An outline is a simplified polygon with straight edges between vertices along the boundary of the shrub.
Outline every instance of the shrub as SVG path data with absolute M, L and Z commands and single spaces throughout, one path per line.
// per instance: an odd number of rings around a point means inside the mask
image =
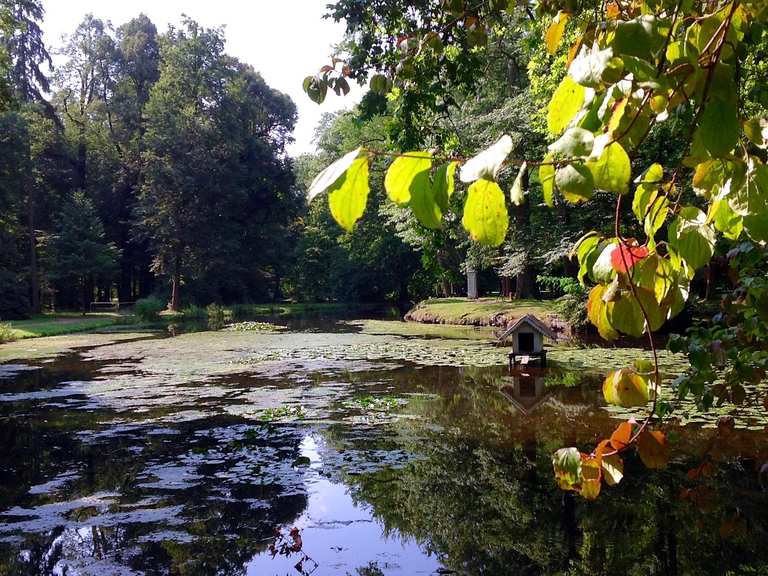
M 0 323 L 0 344 L 12 341 L 16 339 L 16 335 L 10 325 L 6 323 Z
M 142 321 L 155 321 L 159 319 L 159 315 L 166 307 L 165 303 L 162 300 L 155 296 L 152 296 L 136 301 L 134 308 L 134 312 Z
M 572 328 L 576 333 L 581 331 L 588 325 L 587 308 L 586 306 L 588 294 L 587 290 L 579 286 L 580 290 L 575 290 L 564 295 L 557 299 L 555 303 L 555 310 Z
M 193 304 L 186 307 L 182 310 L 183 315 L 185 319 L 202 319 L 206 318 L 208 314 L 206 309 L 202 307 Z

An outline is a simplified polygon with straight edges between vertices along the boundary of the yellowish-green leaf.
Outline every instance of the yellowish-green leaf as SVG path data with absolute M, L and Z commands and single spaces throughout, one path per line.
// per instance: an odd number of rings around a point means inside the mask
M 342 175 L 333 184 L 330 188 L 329 199 L 329 204 L 332 215 L 338 224 L 347 231 L 351 231 L 355 223 L 364 213 L 369 192 L 368 173 L 368 159 L 366 155 L 354 160 Z
M 434 196 L 434 190 L 430 182 L 429 176 L 429 172 L 425 170 L 416 174 L 411 183 L 410 188 L 411 200 L 410 198 L 409 206 L 421 224 L 430 229 L 439 229 L 442 225 L 442 212 L 439 205 Z
M 509 221 L 503 192 L 496 182 L 484 179 L 476 181 L 469 187 L 462 220 L 463 227 L 469 232 L 472 239 L 483 244 L 495 247 L 501 245 L 505 239 Z
M 544 163 L 539 168 L 539 179 L 541 183 L 544 201 L 550 207 L 554 207 L 554 196 L 555 174 L 555 169 L 554 165 L 546 163 L 552 161 L 551 155 L 547 155 L 544 159 Z
M 669 226 L 668 235 L 669 245 L 685 260 L 689 267 L 695 270 L 707 264 L 713 255 L 716 237 L 713 229 L 707 222 L 706 214 L 696 207 L 689 206 L 682 209 L 678 215 Z
M 357 148 L 336 161 L 319 173 L 313 180 L 308 191 L 308 200 L 310 201 L 319 194 L 326 190 L 340 178 L 360 155 L 362 148 Z
M 594 182 L 594 186 L 598 189 L 621 194 L 627 193 L 631 176 L 631 166 L 629 157 L 622 146 L 616 141 L 605 147 L 600 156 L 597 160 L 587 162 L 586 165 L 592 174 Z
M 552 134 L 556 135 L 562 132 L 581 109 L 584 103 L 585 95 L 585 88 L 576 82 L 569 76 L 565 76 L 558 87 L 555 91 L 548 105 L 547 114 L 547 121 L 548 131 Z
M 434 197 L 440 208 L 443 213 L 448 212 L 450 199 L 454 192 L 455 172 L 458 162 L 449 162 L 438 169 L 435 174 L 433 186 L 434 192 Z
M 626 408 L 646 405 L 649 399 L 648 383 L 645 378 L 629 368 L 624 368 L 612 372 L 608 374 L 603 383 L 603 393 L 606 401 L 610 404 L 621 406 Z
M 595 326 L 602 337 L 607 340 L 613 340 L 618 338 L 619 334 L 611 325 L 608 321 L 607 314 L 607 305 L 603 300 L 603 296 L 606 290 L 605 285 L 599 284 L 591 289 L 589 294 L 587 307 L 589 320 Z
M 768 149 L 768 117 L 764 116 L 756 116 L 745 121 L 743 126 L 744 132 L 748 139 L 754 144 L 760 148 L 764 149 Z
M 577 204 L 590 199 L 594 192 L 594 184 L 592 175 L 588 168 L 582 164 L 569 164 L 557 169 L 555 176 L 555 183 L 558 189 L 569 203 Z
M 428 173 L 431 167 L 431 155 L 427 152 L 409 152 L 404 155 L 396 158 L 389 168 L 386 174 L 384 184 L 386 190 L 389 198 L 394 202 L 401 205 L 407 204 L 411 199 L 411 186 L 417 175 L 425 171 Z
M 634 195 L 632 207 L 634 213 L 640 223 L 644 223 L 650 206 L 654 202 L 658 195 L 658 191 L 663 179 L 663 169 L 660 164 L 656 163 L 651 165 L 637 182 L 637 187 Z

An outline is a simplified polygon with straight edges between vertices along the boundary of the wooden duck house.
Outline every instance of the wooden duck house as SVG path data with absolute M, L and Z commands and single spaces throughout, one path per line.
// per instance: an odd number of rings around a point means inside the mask
M 502 343 L 511 338 L 512 350 L 509 355 L 509 359 L 511 368 L 519 364 L 526 365 L 538 361 L 541 366 L 546 366 L 546 350 L 544 346 L 544 337 L 553 339 L 554 335 L 548 326 L 532 314 L 528 314 L 516 320 L 504 333 L 497 342 Z

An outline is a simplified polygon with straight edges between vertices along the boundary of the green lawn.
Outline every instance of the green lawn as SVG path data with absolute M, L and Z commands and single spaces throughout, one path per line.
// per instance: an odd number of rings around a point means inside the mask
M 554 314 L 554 301 L 546 300 L 505 300 L 493 297 L 471 300 L 464 298 L 453 298 L 431 299 L 422 302 L 409 312 L 406 318 L 418 322 L 453 324 L 494 325 L 503 325 L 508 319 L 517 318 L 530 313 L 543 319 L 550 315 Z
M 39 315 L 27 320 L 16 320 L 7 322 L 11 328 L 13 337 L 19 339 L 58 335 L 85 331 L 113 326 L 118 315 L 114 313 L 90 313 L 84 316 L 78 313 L 51 313 Z

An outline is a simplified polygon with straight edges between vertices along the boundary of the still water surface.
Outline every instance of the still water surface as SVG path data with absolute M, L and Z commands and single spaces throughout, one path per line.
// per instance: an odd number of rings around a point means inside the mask
M 551 452 L 565 445 L 589 446 L 618 423 L 602 408 L 598 374 L 552 369 L 511 376 L 504 366 L 474 368 L 372 358 L 326 361 L 315 357 L 249 365 L 247 370 L 196 380 L 179 371 L 149 372 L 136 357 L 104 359 L 84 348 L 56 359 L 0 365 L 0 574 L 115 575 L 154 574 L 298 575 L 505 574 L 768 574 L 768 495 L 761 483 L 760 467 L 768 460 L 768 445 L 764 431 L 735 430 L 727 439 L 717 439 L 714 431 L 689 427 L 678 431 L 674 462 L 667 470 L 649 473 L 633 455 L 627 458 L 625 480 L 616 488 L 606 488 L 597 502 L 585 502 L 555 489 L 551 468 Z M 290 328 L 330 342 L 347 327 L 303 322 Z M 302 550 L 273 554 L 270 549 L 279 534 L 290 546 L 293 527 L 301 534 Z M 688 473 L 707 461 L 706 474 Z M 168 340 L 144 340 L 145 349 Z M 356 336 L 347 334 L 344 346 L 354 346 Z

